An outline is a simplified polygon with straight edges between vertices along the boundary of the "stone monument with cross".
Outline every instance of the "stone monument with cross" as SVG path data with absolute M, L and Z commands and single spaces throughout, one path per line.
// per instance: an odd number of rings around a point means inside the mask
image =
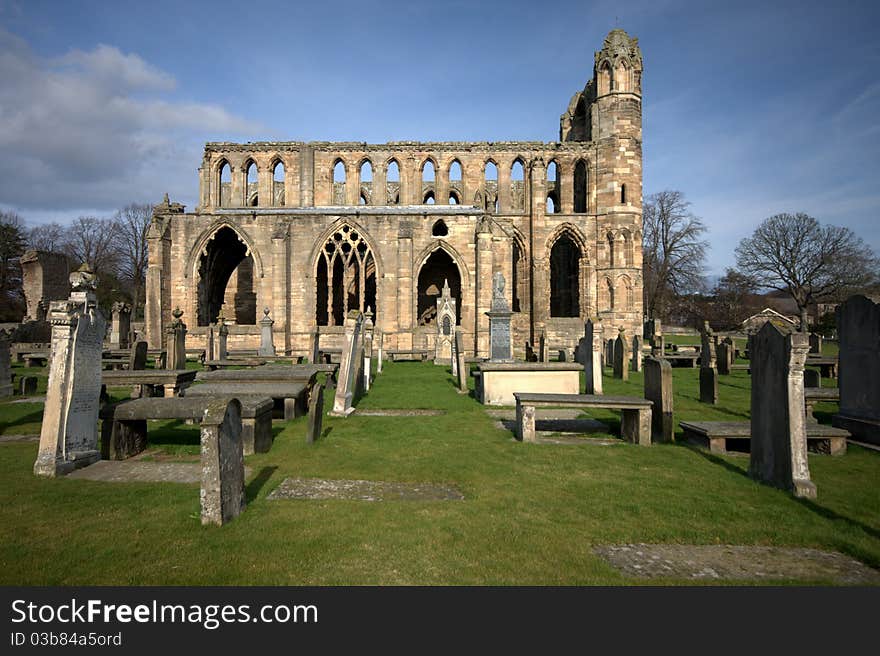
M 449 365 L 453 359 L 452 353 L 456 326 L 456 301 L 451 295 L 451 291 L 447 280 L 444 280 L 444 285 L 440 295 L 437 299 L 437 334 L 435 344 L 434 364 L 439 365 Z

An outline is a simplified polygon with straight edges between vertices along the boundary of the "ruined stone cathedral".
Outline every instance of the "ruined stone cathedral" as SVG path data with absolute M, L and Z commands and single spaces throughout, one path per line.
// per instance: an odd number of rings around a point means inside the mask
M 260 342 L 259 320 L 268 307 L 279 352 L 306 354 L 311 333 L 319 329 L 323 345 L 341 339 L 345 314 L 351 309 L 372 310 L 386 349 L 432 349 L 437 335 L 436 302 L 446 280 L 456 301 L 457 323 L 468 349 L 478 356 L 488 355 L 488 320 L 494 272 L 502 272 L 511 309 L 514 353 L 522 359 L 525 344 L 544 332 L 549 345 L 572 348 L 582 334 L 587 317 L 601 317 L 608 338 L 622 325 L 631 336 L 642 329 L 642 217 L 641 52 L 636 39 L 615 28 L 596 54 L 592 79 L 574 95 L 560 120 L 559 142 L 393 142 L 384 144 L 312 142 L 207 143 L 199 173 L 199 204 L 192 213 L 167 200 L 156 207 L 148 238 L 146 329 L 150 347 L 159 348 L 175 307 L 182 309 L 191 347 L 204 347 L 207 327 L 222 315 L 229 326 L 229 349 L 256 349 Z

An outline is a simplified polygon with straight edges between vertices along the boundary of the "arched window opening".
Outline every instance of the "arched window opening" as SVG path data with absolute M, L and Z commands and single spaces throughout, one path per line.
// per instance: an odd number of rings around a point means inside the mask
M 275 164 L 273 168 L 272 178 L 273 180 L 273 205 L 278 206 L 283 206 L 285 203 L 284 191 L 285 173 L 285 168 L 283 162 L 279 160 Z
M 489 160 L 485 166 L 485 178 L 486 182 L 493 181 L 497 182 L 498 177 L 497 166 L 493 161 Z
M 524 181 L 524 167 L 522 162 L 520 159 L 516 159 L 512 165 L 511 170 L 511 181 Z
M 547 195 L 546 208 L 546 214 L 554 214 L 558 213 L 559 209 L 558 200 L 554 191 Z
M 598 76 L 598 92 L 600 96 L 608 93 L 614 89 L 614 81 L 611 67 L 608 61 L 604 60 L 600 66 Z
M 586 141 L 590 140 L 591 132 L 591 127 L 587 113 L 585 100 L 582 95 L 578 101 L 573 115 L 572 122 L 571 139 L 575 141 Z
M 621 204 L 626 204 L 627 202 L 627 195 L 626 184 L 622 184 L 621 187 L 620 200 Z
M 615 248 L 615 239 L 613 234 L 610 231 L 606 236 L 607 243 L 608 249 L 608 263 L 610 267 L 616 267 Z
M 435 204 L 435 199 L 434 192 L 432 191 L 428 191 L 425 195 L 423 202 L 425 204 L 431 204 L 431 205 Z
M 368 205 L 368 203 L 366 195 L 364 191 L 362 190 L 359 195 L 359 205 Z
M 344 162 L 340 159 L 337 159 L 333 168 L 333 180 L 332 184 L 333 188 L 332 201 L 334 205 L 344 205 L 346 198 L 345 190 L 346 182 L 346 170 Z
M 373 168 L 370 159 L 365 159 L 361 164 L 358 171 L 359 183 L 359 204 L 366 205 L 370 205 L 370 200 L 372 188 L 372 184 Z
M 579 268 L 581 253 L 578 247 L 567 234 L 563 234 L 556 241 L 551 249 L 550 264 L 550 276 L 551 296 L 550 303 L 551 317 L 578 317 L 580 312 L 579 303 Z
M 524 171 L 524 165 L 521 159 L 517 158 L 512 165 L 511 170 L 510 196 L 512 209 L 516 211 L 522 211 L 525 206 L 525 194 Z
M 399 204 L 400 177 L 399 164 L 395 159 L 391 159 L 388 163 L 386 177 L 386 196 L 388 204 Z
M 458 160 L 454 160 L 450 165 L 449 170 L 449 181 L 462 181 L 462 169 L 461 165 Z
M 633 301 L 632 284 L 628 277 L 624 276 L 618 279 L 618 284 L 615 296 L 618 305 L 617 309 L 624 311 L 632 310 L 633 306 Z
M 422 182 L 433 182 L 435 179 L 435 168 L 433 162 L 429 159 L 424 162 L 422 166 Z
M 220 164 L 219 174 L 218 197 L 220 207 L 227 207 L 231 206 L 232 185 L 231 180 L 231 167 L 229 163 L 225 161 Z
M 246 177 L 246 189 L 245 191 L 246 205 L 251 206 L 258 206 L 258 168 L 256 164 L 252 159 L 245 165 Z
M 417 307 L 418 325 L 422 326 L 434 324 L 436 320 L 437 300 L 446 281 L 449 285 L 451 295 L 456 301 L 456 324 L 461 325 L 461 277 L 457 266 L 451 256 L 441 248 L 433 252 L 427 259 L 419 272 L 417 288 L 418 292 L 417 301 Z
M 448 235 L 449 231 L 447 226 L 445 222 L 441 219 L 433 224 L 432 231 L 432 236 L 439 237 L 444 237 Z
M 588 184 L 587 165 L 583 160 L 579 160 L 576 164 L 574 171 L 574 178 L 573 182 L 574 188 L 574 195 L 573 199 L 574 205 L 574 212 L 579 213 L 583 213 L 587 212 Z
M 546 171 L 546 181 L 556 183 L 558 178 L 558 166 L 555 160 L 551 160 L 548 165 Z
M 221 312 L 230 323 L 245 324 L 256 324 L 256 295 L 254 285 L 254 261 L 236 232 L 228 227 L 223 227 L 212 236 L 199 260 L 197 290 L 197 326 L 205 326 L 215 323 Z
M 362 162 L 359 172 L 360 178 L 361 183 L 366 182 L 372 182 L 372 166 L 371 161 L 368 159 Z
M 452 205 L 456 205 L 460 204 L 460 200 L 456 191 L 451 191 L 449 194 L 448 204 Z
M 615 89 L 623 92 L 631 90 L 629 82 L 630 78 L 630 70 L 626 60 L 619 60 L 615 77 Z
M 318 257 L 316 268 L 316 325 L 342 326 L 347 313 L 354 308 L 364 312 L 368 307 L 377 313 L 376 298 L 376 263 L 370 248 L 359 233 L 350 226 L 346 224 L 329 237 Z

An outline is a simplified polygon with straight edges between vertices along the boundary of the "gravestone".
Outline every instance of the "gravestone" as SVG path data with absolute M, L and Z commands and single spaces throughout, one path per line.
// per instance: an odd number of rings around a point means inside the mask
M 718 396 L 718 385 L 717 358 L 714 334 L 708 322 L 704 320 L 701 332 L 700 367 L 699 379 L 700 389 L 700 402 L 710 404 L 717 404 Z
M 371 384 L 372 362 L 373 334 L 372 310 L 368 307 L 365 316 L 364 326 L 363 371 L 363 383 L 364 391 L 368 392 Z
M 511 319 L 512 314 L 504 294 L 505 280 L 502 272 L 496 272 L 493 276 L 493 292 L 490 312 L 486 313 L 489 318 L 490 348 L 490 362 L 512 362 Z
M 639 372 L 642 370 L 643 354 L 642 350 L 643 344 L 643 338 L 638 335 L 634 335 L 632 341 L 632 371 Z
M 205 360 L 210 362 L 216 360 L 217 351 L 216 346 L 215 326 L 211 324 L 206 327 L 206 339 Z
M 320 334 L 318 328 L 310 333 L 309 349 L 309 353 L 308 357 L 311 364 L 318 364 L 320 357 Z
M 306 439 L 307 443 L 313 443 L 321 437 L 323 414 L 323 405 L 324 387 L 321 385 L 315 385 L 310 396 Z
M 526 341 L 524 346 L 525 350 L 525 362 L 537 362 L 537 357 L 534 352 L 534 350 L 530 342 Z
M 604 354 L 605 356 L 605 366 L 614 368 L 615 357 L 615 353 L 616 339 L 606 339 L 605 342 Z
M 437 299 L 437 312 L 436 316 L 437 324 L 437 333 L 435 343 L 434 365 L 449 365 L 452 360 L 452 347 L 456 330 L 456 301 L 451 295 L 451 291 L 448 284 L 448 280 L 444 280 L 444 284 L 441 294 Z
M 458 373 L 458 355 L 457 340 L 453 338 L 451 348 L 451 372 L 453 377 L 457 377 Z
M 239 400 L 233 399 L 211 401 L 205 410 L 200 424 L 201 440 L 201 488 L 200 493 L 201 523 L 222 526 L 238 516 L 246 507 L 243 443 L 241 435 L 241 406 Z
M 643 336 L 647 339 L 651 348 L 652 355 L 662 357 L 665 347 L 661 321 L 660 319 L 649 319 L 644 324 Z
M 838 384 L 840 396 L 839 412 L 831 418 L 833 425 L 850 431 L 855 439 L 880 445 L 880 303 L 876 303 L 861 294 L 849 298 L 837 308 L 836 313 L 839 338 L 839 361 Z
M 455 337 L 456 345 L 457 371 L 458 392 L 464 394 L 468 393 L 468 381 L 469 369 L 465 357 L 465 353 L 463 345 L 463 337 L 461 331 L 456 331 Z
M 146 341 L 137 341 L 132 346 L 130 350 L 128 367 L 129 371 L 142 370 L 146 368 L 148 345 Z
M 816 498 L 816 488 L 811 479 L 808 465 L 803 369 L 809 347 L 807 335 L 801 333 L 783 334 L 771 322 L 767 322 L 753 338 L 751 357 L 752 382 L 751 393 L 751 423 L 750 474 L 759 481 L 792 491 L 796 497 Z
M 123 302 L 114 302 L 111 308 L 111 320 L 110 343 L 111 348 L 120 349 L 125 349 L 129 348 L 129 343 L 131 327 L 130 323 L 132 307 L 128 304 Z
M 224 318 L 222 315 L 217 318 L 217 359 L 223 361 L 228 359 L 227 339 L 229 330 Z
M 544 331 L 542 331 L 539 338 L 539 361 L 545 363 L 549 362 L 549 351 L 547 347 L 546 340 L 546 336 Z
M 68 301 L 52 301 L 48 318 L 52 326 L 52 345 L 47 392 L 38 456 L 34 466 L 35 475 L 49 477 L 64 475 L 77 468 L 89 465 L 101 458 L 98 448 L 98 418 L 101 383 L 101 360 L 106 322 L 96 302 L 95 291 L 97 280 L 86 264 L 69 276 L 72 290 Z
M 360 384 L 359 375 L 362 359 L 361 351 L 362 347 L 364 315 L 358 310 L 351 310 L 345 320 L 344 325 L 344 343 L 339 371 L 337 387 L 335 392 L 333 408 L 330 415 L 346 417 L 354 411 L 352 404 L 356 393 L 356 388 Z
M 823 338 L 819 335 L 815 333 L 810 333 L 809 338 L 809 353 L 812 354 L 821 355 L 822 351 L 823 342 Z
M 613 377 L 619 379 L 628 380 L 629 366 L 629 349 L 625 332 L 625 328 L 620 327 L 618 336 L 614 343 L 613 354 Z
M 274 357 L 276 354 L 273 337 L 273 332 L 272 328 L 274 324 L 274 320 L 269 317 L 270 309 L 266 306 L 263 311 L 264 317 L 260 320 L 261 336 L 261 344 L 258 353 L 259 356 L 265 356 Z
M 186 369 L 186 348 L 185 344 L 187 328 L 185 323 L 181 319 L 183 313 L 178 306 L 171 314 L 174 318 L 166 332 L 167 338 L 167 359 L 166 364 L 169 369 L 179 370 Z
M 804 368 L 804 387 L 815 388 L 821 387 L 821 378 L 820 371 L 810 368 Z
M 376 371 L 377 375 L 382 373 L 382 369 L 384 356 L 383 339 L 383 332 L 379 329 L 374 330 L 374 342 L 377 347 L 377 367 Z
M 730 370 L 731 359 L 730 356 L 730 348 L 726 342 L 727 341 L 723 341 L 718 344 L 716 355 L 717 355 L 717 371 L 719 375 L 730 375 Z
M 585 393 L 593 395 L 603 393 L 602 382 L 602 325 L 599 319 L 587 319 L 584 325 L 584 337 L 580 340 L 581 344 L 579 352 L 585 372 Z
M 22 376 L 19 381 L 20 391 L 20 395 L 26 396 L 35 395 L 37 391 L 38 380 L 36 376 Z
M 167 351 L 163 350 L 156 354 L 154 360 L 154 368 L 156 369 L 163 370 L 167 369 L 167 361 L 168 363 L 167 355 Z
M 7 335 L 4 331 L 0 331 L 0 398 L 13 395 L 13 390 L 11 372 L 11 365 L 10 342 Z
M 669 361 L 661 358 L 652 357 L 645 358 L 644 365 L 644 397 L 653 402 L 652 415 L 652 442 L 671 442 L 674 438 L 672 369 Z

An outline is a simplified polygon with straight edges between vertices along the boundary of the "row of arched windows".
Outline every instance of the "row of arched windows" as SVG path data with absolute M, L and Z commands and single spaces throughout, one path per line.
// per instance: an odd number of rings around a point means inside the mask
M 242 198 L 237 199 L 233 198 L 232 173 L 232 168 L 229 162 L 224 159 L 219 162 L 218 167 L 216 194 L 217 204 L 221 207 L 250 206 L 284 206 L 284 194 L 285 168 L 281 159 L 275 158 L 270 165 L 271 177 L 270 191 L 271 197 L 267 199 L 259 197 L 259 171 L 256 162 L 251 159 L 246 160 L 242 168 L 245 178 L 245 184 Z

